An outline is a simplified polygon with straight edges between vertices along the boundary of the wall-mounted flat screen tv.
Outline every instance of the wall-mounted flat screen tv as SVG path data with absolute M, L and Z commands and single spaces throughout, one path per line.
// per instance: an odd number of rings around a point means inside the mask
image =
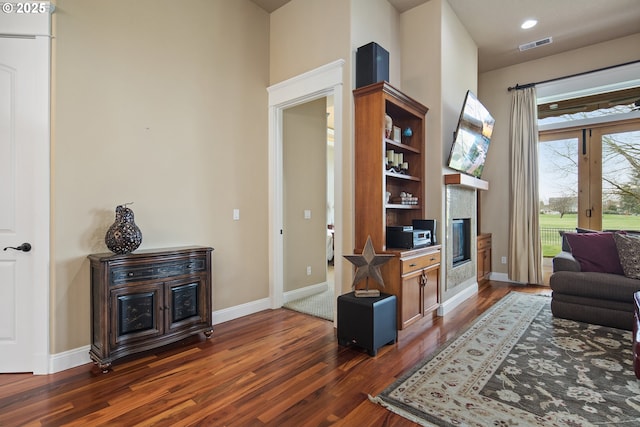
M 480 178 L 482 174 L 492 134 L 495 121 L 489 112 L 478 100 L 475 94 L 471 91 L 467 91 L 455 133 L 448 161 L 448 167 L 455 170 L 475 177 Z

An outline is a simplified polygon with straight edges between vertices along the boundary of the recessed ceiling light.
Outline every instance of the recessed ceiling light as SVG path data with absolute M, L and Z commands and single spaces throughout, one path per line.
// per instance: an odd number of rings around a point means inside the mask
M 537 24 L 537 20 L 533 19 L 529 19 L 529 20 L 524 21 L 522 25 L 521 26 L 522 29 L 528 29 L 533 27 Z

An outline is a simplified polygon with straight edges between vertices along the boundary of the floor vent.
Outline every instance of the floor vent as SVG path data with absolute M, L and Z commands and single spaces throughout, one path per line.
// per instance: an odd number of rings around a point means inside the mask
M 520 45 L 519 48 L 520 51 L 525 51 L 552 43 L 552 37 L 549 37 L 536 41 Z

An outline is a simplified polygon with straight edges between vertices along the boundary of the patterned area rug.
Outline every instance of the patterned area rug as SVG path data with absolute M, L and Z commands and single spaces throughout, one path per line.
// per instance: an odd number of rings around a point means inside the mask
M 512 292 L 491 308 L 461 335 L 446 345 L 429 359 L 421 363 L 371 400 L 404 417 L 424 426 L 583 426 L 608 425 L 623 426 L 640 425 L 640 382 L 633 376 L 632 332 L 560 319 L 552 317 L 549 297 Z

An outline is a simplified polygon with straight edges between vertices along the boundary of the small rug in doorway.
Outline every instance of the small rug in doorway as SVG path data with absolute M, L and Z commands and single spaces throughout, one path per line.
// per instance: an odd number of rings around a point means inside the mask
M 328 289 L 323 292 L 285 303 L 282 307 L 295 311 L 307 314 L 327 320 L 333 321 L 335 301 L 333 287 L 329 285 Z
M 636 380 L 632 364 L 632 332 L 551 317 L 549 297 L 513 292 L 503 298 L 470 326 L 467 330 L 429 358 L 419 364 L 371 400 L 404 417 L 424 426 L 579 426 L 611 425 L 622 426 L 640 425 L 640 381 Z

